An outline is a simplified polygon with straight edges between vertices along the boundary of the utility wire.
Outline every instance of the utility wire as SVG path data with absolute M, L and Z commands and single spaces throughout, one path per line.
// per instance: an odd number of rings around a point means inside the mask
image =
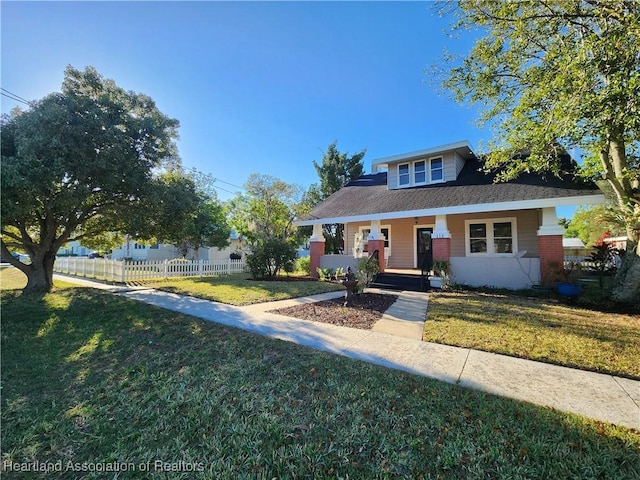
M 213 177 L 213 180 L 216 181 L 226 184 L 239 189 L 242 190 L 244 190 L 244 188 L 233 184 L 219 179 L 220 178 Z
M 0 88 L 1 92 L 0 93 L 4 96 L 9 98 L 15 101 L 31 106 L 33 102 L 30 102 L 22 97 L 7 90 L 1 87 Z
M 235 194 L 239 193 L 240 192 L 235 192 L 225 189 L 224 188 L 213 185 L 212 186 L 212 187 L 223 191 L 228 193 Z

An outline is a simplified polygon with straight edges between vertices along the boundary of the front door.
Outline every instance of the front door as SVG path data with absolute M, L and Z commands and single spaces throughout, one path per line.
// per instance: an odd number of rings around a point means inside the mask
M 417 236 L 416 240 L 417 252 L 417 268 L 420 268 L 425 271 L 430 270 L 433 262 L 432 243 L 431 235 L 434 229 L 430 228 L 418 228 L 416 231 Z

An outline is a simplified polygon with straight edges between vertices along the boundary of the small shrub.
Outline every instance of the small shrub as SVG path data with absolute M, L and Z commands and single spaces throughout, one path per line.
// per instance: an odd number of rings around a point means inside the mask
M 279 271 L 293 272 L 296 258 L 296 248 L 287 242 L 276 238 L 259 239 L 251 248 L 251 252 L 246 259 L 248 269 L 254 279 L 267 278 L 272 278 L 278 275 Z
M 358 286 L 360 291 L 363 292 L 365 288 L 369 287 L 376 277 L 379 272 L 379 264 L 377 259 L 373 257 L 364 257 L 359 260 L 357 264 L 358 274 Z
M 229 257 L 232 260 L 241 260 L 242 258 L 242 253 L 240 252 L 234 252 L 230 254 Z
M 435 276 L 446 277 L 450 276 L 450 261 L 446 260 L 435 260 L 432 265 L 432 270 Z
M 301 257 L 296 259 L 295 265 L 296 271 L 299 272 L 309 275 L 311 274 L 311 260 L 310 256 L 306 256 L 308 257 Z
M 318 276 L 320 281 L 330 281 L 332 276 L 331 269 L 329 268 L 323 268 L 317 267 L 316 272 L 317 270 Z

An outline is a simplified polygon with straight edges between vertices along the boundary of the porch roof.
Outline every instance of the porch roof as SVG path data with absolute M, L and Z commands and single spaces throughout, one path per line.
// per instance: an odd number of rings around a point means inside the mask
M 322 223 L 341 223 L 411 217 L 540 208 L 568 205 L 583 205 L 604 203 L 604 196 L 596 185 L 582 182 L 570 177 L 560 178 L 550 175 L 545 178 L 532 174 L 521 175 L 518 179 L 504 183 L 493 183 L 494 176 L 485 174 L 480 169 L 481 165 L 478 160 L 467 161 L 456 181 L 411 188 L 387 189 L 387 172 L 365 175 L 341 189 L 316 206 L 310 214 L 296 221 L 297 225 L 310 225 Z

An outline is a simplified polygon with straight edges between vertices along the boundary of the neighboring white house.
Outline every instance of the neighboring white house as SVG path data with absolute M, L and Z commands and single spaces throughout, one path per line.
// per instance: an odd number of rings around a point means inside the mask
M 58 250 L 57 255 L 62 256 L 87 256 L 94 251 L 90 249 L 81 245 L 79 241 L 73 241 L 69 242 L 63 247 Z
M 583 243 L 581 239 L 577 238 L 563 238 L 562 241 L 565 260 L 570 260 L 575 262 L 579 262 L 583 261 L 587 257 L 588 257 L 593 249 L 589 248 Z
M 182 255 L 174 245 L 168 244 L 160 244 L 146 245 L 143 243 L 139 243 L 127 236 L 122 245 L 118 248 L 113 250 L 109 257 L 115 260 L 128 259 L 139 261 L 150 260 L 168 260 L 178 258 Z M 244 258 L 246 246 L 246 242 L 236 232 L 232 231 L 229 246 L 221 249 L 216 247 L 204 247 L 199 249 L 197 257 L 200 260 L 225 260 L 229 259 L 232 253 L 239 252 Z M 195 251 L 190 249 L 187 254 L 186 259 L 191 260 L 196 258 Z

